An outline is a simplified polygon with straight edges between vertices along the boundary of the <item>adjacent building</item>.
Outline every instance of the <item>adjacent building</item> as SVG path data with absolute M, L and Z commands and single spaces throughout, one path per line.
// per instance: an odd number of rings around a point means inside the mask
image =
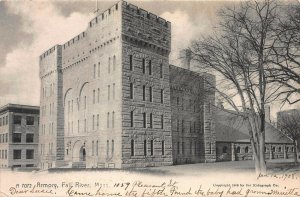
M 124 1 L 120 1 L 102 13 L 97 13 L 95 18 L 90 21 L 86 30 L 65 43 L 55 46 L 43 53 L 40 57 L 40 70 L 41 88 L 40 105 L 41 109 L 39 142 L 40 156 L 40 168 L 44 169 L 61 166 L 95 168 L 121 168 L 172 165 L 174 163 L 212 162 L 216 160 L 215 153 L 215 139 L 213 113 L 211 106 L 214 102 L 214 93 L 205 82 L 208 80 L 214 83 L 215 77 L 210 75 L 201 75 L 188 70 L 169 65 L 169 56 L 171 44 L 171 23 L 153 14 Z
M 216 153 L 217 161 L 229 161 L 252 160 L 253 158 L 252 147 L 250 143 L 250 138 L 249 133 L 246 122 L 238 115 L 234 111 L 223 109 L 220 107 L 216 109 L 216 117 L 215 115 L 216 123 Z M 272 159 L 289 159 L 294 158 L 294 151 L 296 151 L 293 145 L 292 140 L 284 136 L 282 132 L 270 123 L 266 121 L 265 126 L 265 157 L 267 160 Z M 270 117 L 267 112 L 266 117 Z
M 0 108 L 0 167 L 3 168 L 28 167 L 37 167 L 38 161 L 38 142 L 39 114 L 39 107 L 35 106 L 20 105 L 14 104 L 9 104 Z

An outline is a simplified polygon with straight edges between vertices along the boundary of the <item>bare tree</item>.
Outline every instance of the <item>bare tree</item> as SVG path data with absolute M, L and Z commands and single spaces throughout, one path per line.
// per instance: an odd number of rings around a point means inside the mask
M 284 86 L 286 88 L 278 94 L 283 97 L 283 101 L 292 104 L 300 102 L 300 49 L 300 2 L 292 2 L 294 3 L 283 7 L 284 12 L 278 21 L 278 25 L 274 30 L 276 33 L 276 39 L 272 47 L 271 55 L 273 58 L 268 60 L 273 64 L 269 69 L 268 77 L 267 77 L 270 82 L 276 82 Z
M 298 148 L 297 143 L 300 139 L 300 110 L 298 110 L 294 109 L 296 110 L 291 110 L 282 112 L 278 112 L 277 116 L 277 120 L 278 128 L 282 131 L 285 136 L 289 138 L 293 141 L 294 151 L 294 162 L 297 163 L 297 159 L 298 157 L 297 153 L 299 152 Z
M 201 68 L 202 71 L 206 70 L 217 74 L 217 84 L 216 91 L 220 97 L 236 111 L 243 119 L 247 121 L 250 139 L 255 160 L 255 165 L 256 173 L 266 173 L 266 167 L 264 150 L 265 144 L 265 105 L 277 98 L 278 92 L 282 86 L 275 86 L 267 81 L 267 69 L 270 67 L 268 59 L 274 42 L 274 28 L 277 18 L 277 6 L 275 2 L 267 0 L 263 2 L 243 2 L 237 7 L 222 9 L 219 13 L 220 21 L 213 35 L 197 40 L 190 46 L 192 61 Z

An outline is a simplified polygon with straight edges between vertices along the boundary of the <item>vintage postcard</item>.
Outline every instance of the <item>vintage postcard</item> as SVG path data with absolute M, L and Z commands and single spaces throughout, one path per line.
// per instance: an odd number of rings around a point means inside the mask
M 300 167 L 299 163 L 300 127 L 300 1 L 184 1 L 171 0 L 119 1 L 33 1 L 0 1 L 0 196 L 31 197 L 107 196 L 142 197 L 229 197 L 300 196 Z

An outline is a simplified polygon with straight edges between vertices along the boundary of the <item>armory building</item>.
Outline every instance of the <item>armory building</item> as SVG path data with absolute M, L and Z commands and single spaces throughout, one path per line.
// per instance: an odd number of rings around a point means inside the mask
M 121 1 L 102 13 L 97 13 L 96 17 L 90 21 L 86 30 L 65 43 L 55 46 L 43 53 L 40 57 L 41 96 L 40 103 L 41 108 L 39 146 L 40 150 L 40 168 L 48 168 L 69 165 L 69 167 L 94 167 L 117 168 L 170 165 L 176 163 L 215 161 L 215 144 L 214 125 L 210 103 L 214 103 L 214 94 L 206 84 L 206 80 L 214 81 L 214 76 L 208 75 L 202 75 L 169 64 L 169 57 L 171 42 L 171 23 L 155 15 L 128 3 Z
M 63 44 L 55 45 L 40 56 L 40 77 L 41 81 L 39 153 L 40 151 L 39 167 L 43 169 L 61 166 L 79 168 L 120 168 L 158 166 L 177 164 L 232 160 L 251 159 L 250 143 L 246 141 L 247 135 L 239 132 L 230 134 L 231 139 L 219 137 L 227 126 L 220 126 L 221 119 L 216 123 L 215 93 L 212 88 L 215 84 L 215 77 L 211 75 L 198 73 L 169 64 L 169 55 L 171 47 L 171 23 L 153 14 L 124 1 L 120 1 L 102 13 L 96 13 L 96 17 L 89 22 L 86 30 Z M 269 144 L 272 151 L 276 141 L 275 137 Z M 242 138 L 235 138 L 235 134 L 241 134 Z

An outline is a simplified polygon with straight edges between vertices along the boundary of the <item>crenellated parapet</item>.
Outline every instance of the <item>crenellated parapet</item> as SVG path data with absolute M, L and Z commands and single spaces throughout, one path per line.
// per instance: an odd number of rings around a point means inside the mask
M 168 56 L 171 49 L 171 23 L 162 18 L 126 2 L 123 2 L 122 6 L 122 37 L 124 41 L 133 45 L 153 51 L 160 54 L 164 56 Z

